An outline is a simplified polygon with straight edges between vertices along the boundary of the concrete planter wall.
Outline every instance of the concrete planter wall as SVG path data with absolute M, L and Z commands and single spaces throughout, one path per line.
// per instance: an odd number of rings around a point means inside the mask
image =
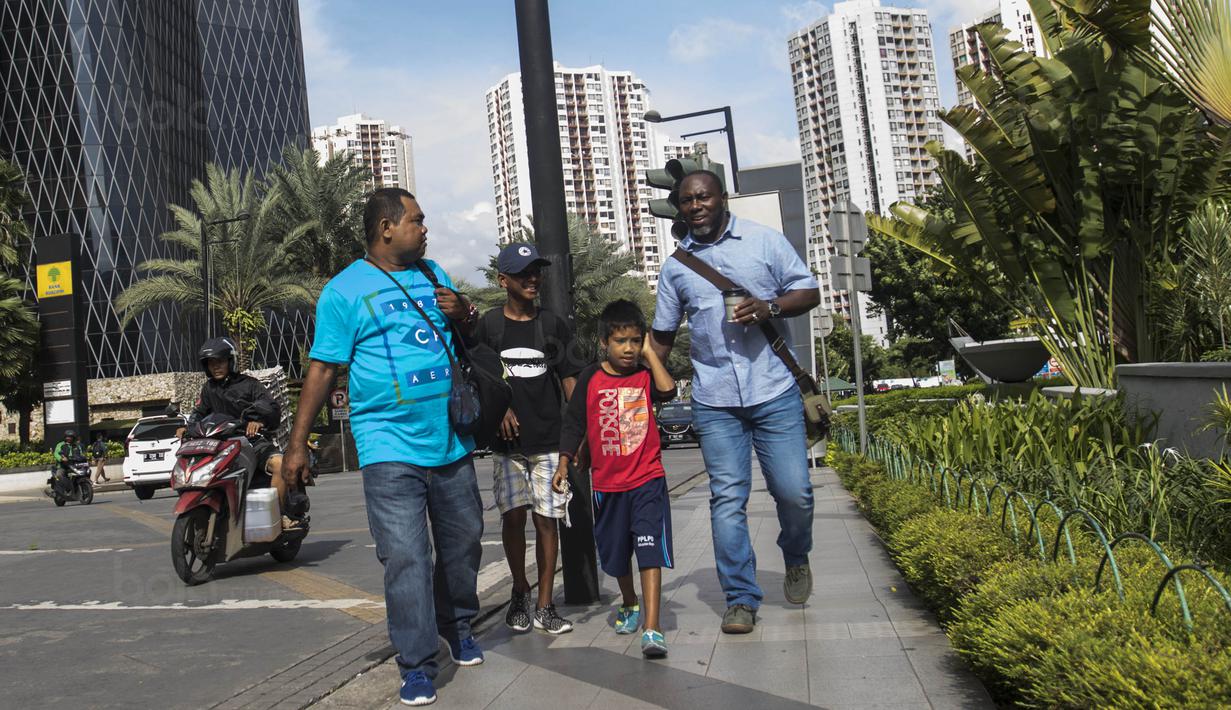
M 1143 363 L 1117 366 L 1116 371 L 1120 391 L 1125 394 L 1125 406 L 1129 412 L 1152 411 L 1159 414 L 1157 434 L 1163 445 L 1176 448 L 1194 457 L 1214 458 L 1222 453 L 1221 433 L 1216 431 L 1197 432 L 1208 419 L 1207 406 L 1224 385 L 1231 391 L 1231 363 Z

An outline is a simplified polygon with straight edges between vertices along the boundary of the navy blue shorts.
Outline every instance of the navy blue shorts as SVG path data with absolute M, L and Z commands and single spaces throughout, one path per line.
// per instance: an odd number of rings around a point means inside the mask
M 631 573 L 630 559 L 635 553 L 639 569 L 659 567 L 673 568 L 673 557 L 670 506 L 664 477 L 657 477 L 631 490 L 620 492 L 594 492 L 594 534 L 602 569 L 608 576 L 621 577 Z

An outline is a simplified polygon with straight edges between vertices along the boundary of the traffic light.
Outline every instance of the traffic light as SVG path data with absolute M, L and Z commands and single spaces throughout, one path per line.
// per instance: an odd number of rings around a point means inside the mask
M 647 170 L 646 180 L 652 187 L 668 190 L 670 194 L 665 198 L 653 199 L 649 201 L 649 211 L 656 217 L 672 220 L 672 232 L 678 239 L 687 235 L 687 228 L 679 211 L 678 194 L 680 183 L 685 176 L 698 170 L 708 170 L 718 175 L 724 192 L 726 188 L 725 171 L 722 164 L 711 161 L 705 154 L 695 158 L 672 159 L 667 162 L 664 169 Z

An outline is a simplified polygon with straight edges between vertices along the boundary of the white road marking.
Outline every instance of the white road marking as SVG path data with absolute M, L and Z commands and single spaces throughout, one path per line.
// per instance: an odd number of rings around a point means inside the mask
M 42 549 L 20 550 L 0 550 L 0 556 L 7 555 L 31 555 L 61 553 L 70 554 L 85 554 L 121 552 L 131 552 L 134 548 L 96 548 L 94 549 Z
M 228 599 L 215 603 L 192 605 L 181 603 L 158 605 L 129 605 L 123 602 L 112 602 L 90 601 L 78 603 L 62 603 L 51 601 L 0 606 L 0 610 L 41 611 L 45 610 L 68 611 L 108 611 L 165 610 L 206 611 L 221 610 L 226 611 L 268 609 L 320 609 L 339 610 L 361 608 L 381 609 L 385 606 L 383 602 L 366 599 L 339 599 L 317 600 L 313 599 L 287 600 L 254 599 L 250 600 Z
M 486 540 L 481 542 L 481 546 L 502 546 L 503 542 L 499 540 Z M 373 543 L 364 545 L 365 548 L 373 549 L 377 546 Z
M 482 596 L 496 586 L 512 576 L 509 570 L 507 560 L 501 559 L 489 563 L 479 570 L 476 584 L 478 596 Z M 526 559 L 533 560 L 535 552 L 535 543 L 528 543 L 526 553 Z M 482 541 L 484 546 L 501 545 L 502 541 Z M 367 544 L 366 548 L 374 548 L 375 544 Z
M 512 576 L 506 559 L 499 559 L 486 565 L 479 570 L 476 586 L 478 595 L 482 597 L 496 586 Z M 533 561 L 535 553 L 535 544 L 528 542 L 526 552 L 526 559 Z

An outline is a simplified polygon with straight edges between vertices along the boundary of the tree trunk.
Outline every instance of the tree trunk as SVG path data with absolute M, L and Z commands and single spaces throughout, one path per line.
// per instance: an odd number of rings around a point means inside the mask
M 237 348 L 236 359 L 236 367 L 238 372 L 247 372 L 251 367 L 251 352 L 248 346 L 247 333 L 241 330 L 237 331 L 229 331 L 228 335 Z
M 18 432 L 20 448 L 24 450 L 28 448 L 30 441 L 30 428 L 32 408 L 19 408 L 19 417 Z

